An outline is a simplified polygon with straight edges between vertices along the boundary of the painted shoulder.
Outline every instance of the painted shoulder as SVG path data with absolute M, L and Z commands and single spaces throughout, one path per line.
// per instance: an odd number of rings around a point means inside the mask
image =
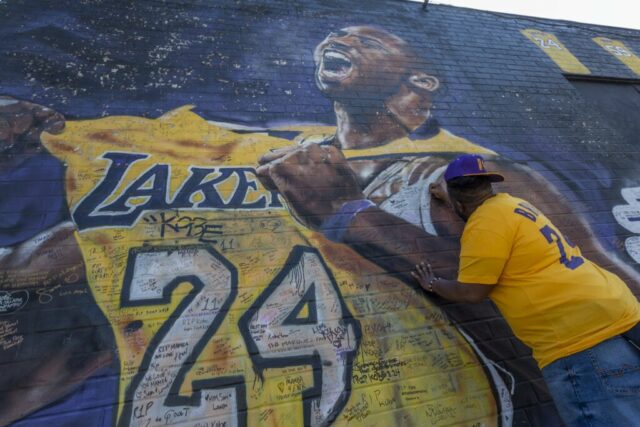
M 45 146 L 53 155 L 67 162 L 92 161 L 102 158 L 104 152 L 127 152 L 142 153 L 176 163 L 194 164 L 211 163 L 234 163 L 241 162 L 253 165 L 265 150 L 291 145 L 290 141 L 284 138 L 274 137 L 257 129 L 242 129 L 238 125 L 209 122 L 192 111 L 193 106 L 187 105 L 171 111 L 155 119 L 132 116 L 113 116 L 90 120 L 68 121 L 64 132 L 58 135 L 43 134 L 42 141 Z
M 347 158 L 364 158 L 383 157 L 388 155 L 411 154 L 462 153 L 475 153 L 489 155 L 497 155 L 497 153 L 472 142 L 464 138 L 459 137 L 444 129 L 440 128 L 433 136 L 422 138 L 414 138 L 404 137 L 379 146 L 369 148 L 353 150 L 342 150 Z M 335 126 L 313 125 L 298 125 L 275 129 L 271 131 L 287 132 L 291 134 L 290 140 L 294 143 L 323 143 L 333 138 L 336 130 Z

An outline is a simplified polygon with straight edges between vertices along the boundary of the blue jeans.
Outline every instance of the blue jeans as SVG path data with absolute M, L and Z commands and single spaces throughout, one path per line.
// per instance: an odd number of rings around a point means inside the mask
M 568 426 L 633 426 L 640 425 L 640 349 L 628 340 L 635 338 L 635 343 L 640 346 L 640 323 L 626 333 L 613 337 L 581 352 L 556 360 L 541 370 L 561 417 Z

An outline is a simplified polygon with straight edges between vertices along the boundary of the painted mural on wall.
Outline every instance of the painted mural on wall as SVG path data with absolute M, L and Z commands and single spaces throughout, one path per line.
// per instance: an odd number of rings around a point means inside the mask
M 153 119 L 136 113 L 64 120 L 65 110 L 8 96 L 0 98 L 0 130 L 3 230 L 0 252 L 0 361 L 6 368 L 0 381 L 0 425 L 190 426 L 301 425 L 438 425 L 509 426 L 524 423 L 520 381 L 541 379 L 530 357 L 515 357 L 485 340 L 486 323 L 467 324 L 469 307 L 448 304 L 425 295 L 407 275 L 413 265 L 387 256 L 386 250 L 333 243 L 305 225 L 314 220 L 293 215 L 282 196 L 264 185 L 255 172 L 263 155 L 292 146 L 337 148 L 344 173 L 355 174 L 367 197 L 388 212 L 429 233 L 429 240 L 413 243 L 414 251 L 425 251 L 443 272 L 455 272 L 457 239 L 462 226 L 444 204 L 430 197 L 429 186 L 438 185 L 446 162 L 461 152 L 481 153 L 509 179 L 501 189 L 523 196 L 553 215 L 569 218 L 571 236 L 593 260 L 605 263 L 635 285 L 636 273 L 604 250 L 587 223 L 548 179 L 528 166 L 513 162 L 495 150 L 457 135 L 439 125 L 432 110 L 443 83 L 402 37 L 385 28 L 368 24 L 346 26 L 328 33 L 316 47 L 312 45 L 316 90 L 332 103 L 334 122 L 308 124 L 284 117 L 276 124 L 261 127 L 199 115 L 191 104 L 176 107 Z M 557 419 L 552 405 L 539 412 L 549 423 Z M 491 327 L 504 328 L 504 321 L 493 317 Z

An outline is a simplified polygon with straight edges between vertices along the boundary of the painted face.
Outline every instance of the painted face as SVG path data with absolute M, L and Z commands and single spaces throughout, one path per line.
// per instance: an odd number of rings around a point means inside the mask
M 402 80 L 406 77 L 410 56 L 408 52 L 406 43 L 398 37 L 379 29 L 363 26 L 356 26 L 343 29 L 329 34 L 326 39 L 317 46 L 314 53 L 314 59 L 316 66 L 316 84 L 323 93 L 331 98 L 339 98 L 345 95 L 354 96 L 354 91 L 359 96 L 366 94 L 385 97 L 395 92 Z

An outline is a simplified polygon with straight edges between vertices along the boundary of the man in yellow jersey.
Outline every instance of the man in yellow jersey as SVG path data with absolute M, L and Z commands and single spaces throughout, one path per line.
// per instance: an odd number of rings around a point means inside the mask
M 450 206 L 466 224 L 461 238 L 460 264 L 457 279 L 450 280 L 436 276 L 430 264 L 421 263 L 413 274 L 424 289 L 450 300 L 465 302 L 478 302 L 488 297 L 495 303 L 517 336 L 533 350 L 533 355 L 541 369 L 561 416 L 568 425 L 620 426 L 637 424 L 640 417 L 640 335 L 640 305 L 621 278 L 585 258 L 577 247 L 553 225 L 543 213 L 528 202 L 505 193 L 495 193 L 491 183 L 504 181 L 502 174 L 488 172 L 480 155 L 461 155 L 449 164 L 444 174 Z M 446 197 L 434 189 L 438 197 Z

